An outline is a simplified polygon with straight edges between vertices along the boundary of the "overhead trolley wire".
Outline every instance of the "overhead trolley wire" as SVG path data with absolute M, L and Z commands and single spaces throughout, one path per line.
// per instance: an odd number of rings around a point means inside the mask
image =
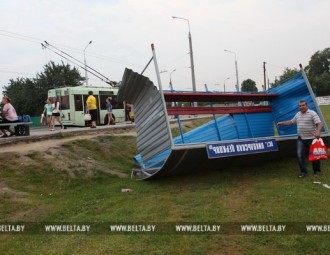
M 43 49 L 47 49 L 51 51 L 56 54 L 62 58 L 63 58 L 77 66 L 85 70 L 96 77 L 112 86 L 114 85 L 109 83 L 112 81 L 106 81 L 101 77 L 93 72 L 87 69 L 85 69 L 85 67 L 80 65 L 80 64 L 75 62 L 71 60 L 65 56 L 48 47 L 42 43 L 41 44 Z
M 112 81 L 108 78 L 93 68 L 86 64 L 86 65 L 81 61 L 77 59 L 69 54 L 50 44 L 46 41 L 44 41 L 45 43 L 45 48 L 46 46 L 49 50 L 51 47 L 62 53 L 67 56 L 73 59 L 79 63 L 85 66 L 83 67 L 82 68 L 79 64 L 78 66 L 88 72 L 105 82 L 112 86 L 114 85 L 113 81 Z M 87 68 L 91 69 L 94 72 L 92 72 Z M 65 57 L 59 54 L 57 54 L 63 57 Z M 105 79 L 103 79 L 99 76 L 101 76 Z M 56 52 L 52 50 L 55 54 Z M 96 73 L 99 75 L 95 75 L 95 73 Z M 67 59 L 66 57 L 65 59 Z

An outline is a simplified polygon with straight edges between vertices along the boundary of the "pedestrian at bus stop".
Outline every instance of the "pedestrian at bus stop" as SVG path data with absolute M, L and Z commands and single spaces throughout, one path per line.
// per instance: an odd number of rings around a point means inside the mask
M 295 116 L 290 120 L 278 122 L 277 125 L 278 127 L 283 126 L 293 125 L 297 125 L 297 132 L 298 136 L 297 145 L 297 155 L 300 171 L 299 177 L 302 178 L 307 176 L 306 160 L 305 158 L 306 152 L 309 152 L 309 148 L 315 138 L 320 138 L 320 133 L 322 129 L 323 125 L 318 115 L 315 111 L 308 109 L 308 103 L 304 100 L 299 101 L 299 112 L 295 114 Z M 315 160 L 317 161 L 312 161 L 314 176 L 320 175 L 321 169 L 320 164 L 320 160 Z
M 55 122 L 57 119 L 57 121 L 61 126 L 62 130 L 64 128 L 61 120 L 60 111 L 60 103 L 58 99 L 59 98 L 54 97 L 53 99 L 52 108 L 52 116 L 50 129 L 48 130 L 53 131 L 55 130 Z
M 91 128 L 96 128 L 97 116 L 97 108 L 96 99 L 93 95 L 93 91 L 89 91 L 88 94 L 89 95 L 86 101 L 86 112 L 90 114 L 91 116 L 91 121 L 92 123 Z
M 15 108 L 11 105 L 10 101 L 10 99 L 8 96 L 4 96 L 2 100 L 3 107 L 1 115 L 2 115 L 2 119 L 1 124 L 6 123 L 13 123 L 18 121 L 18 117 Z M 15 132 L 11 130 L 9 125 L 7 126 L 2 126 L 0 130 L 4 134 L 0 137 L 8 137 L 7 133 L 6 132 L 7 130 L 10 134 L 8 135 L 11 136 L 15 135 Z
M 108 125 L 115 124 L 114 121 L 112 110 L 112 106 L 111 102 L 112 98 L 111 97 L 107 97 L 106 100 L 106 105 L 108 120 Z
M 49 127 L 50 128 L 51 128 L 52 114 L 53 108 L 52 104 L 52 100 L 51 98 L 47 98 L 46 103 L 44 106 L 44 109 L 41 115 L 42 115 L 42 117 L 46 119 L 46 122 Z
M 134 120 L 133 105 L 128 102 L 126 102 L 126 120 L 130 120 L 133 124 Z

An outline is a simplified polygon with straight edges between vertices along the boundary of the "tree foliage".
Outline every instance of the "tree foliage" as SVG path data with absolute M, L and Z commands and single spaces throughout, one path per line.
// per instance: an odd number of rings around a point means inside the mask
M 330 48 L 327 48 L 322 51 L 318 51 L 312 55 L 308 65 L 305 69 L 309 80 L 314 91 L 318 96 L 326 95 L 330 95 Z
M 85 80 L 81 76 L 79 72 L 75 67 L 72 70 L 70 64 L 65 64 L 62 60 L 62 64 L 56 64 L 53 62 L 51 62 L 44 66 L 44 71 L 39 74 L 38 72 L 37 76 L 36 81 L 41 84 L 45 87 L 49 88 L 54 88 L 68 86 L 74 86 L 81 85 L 81 81 Z
M 18 114 L 30 114 L 34 112 L 35 111 L 36 99 L 36 93 L 35 84 L 32 79 L 24 78 L 18 78 L 15 80 L 11 79 L 9 83 L 11 84 L 8 87 L 4 86 L 4 94 L 9 96 L 11 98 L 11 102 L 14 106 Z
M 291 78 L 299 72 L 300 71 L 296 68 L 291 69 L 287 67 L 287 68 L 284 69 L 283 73 L 278 79 L 276 78 L 274 83 L 271 84 L 271 87 L 276 87 L 283 82 Z
M 246 92 L 257 92 L 258 90 L 257 85 L 256 87 L 256 82 L 250 79 L 248 79 L 243 81 L 241 87 L 241 91 Z
M 308 65 L 306 66 L 305 71 L 315 94 L 318 96 L 330 95 L 330 48 L 325 48 L 324 50 L 315 52 L 311 57 Z M 286 80 L 289 79 L 300 71 L 296 68 L 291 69 L 289 68 L 285 68 L 282 75 L 277 79 L 274 80 L 276 81 L 270 85 L 273 87 L 275 87 Z
M 53 61 L 44 66 L 43 72 L 37 74 L 35 79 L 22 78 L 10 79 L 9 85 L 3 87 L 3 94 L 8 96 L 11 98 L 11 102 L 19 115 L 28 114 L 32 116 L 39 115 L 42 111 L 48 94 L 48 90 L 54 88 L 68 86 L 66 87 L 82 85 L 80 84 L 84 79 L 76 68 L 71 69 L 71 65 L 62 63 L 56 65 Z

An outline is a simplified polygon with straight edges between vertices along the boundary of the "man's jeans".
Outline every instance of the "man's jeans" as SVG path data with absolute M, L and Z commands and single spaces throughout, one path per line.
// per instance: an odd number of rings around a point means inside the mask
M 306 161 L 305 156 L 306 158 L 306 153 L 309 153 L 309 149 L 311 144 L 314 139 L 309 139 L 303 140 L 299 137 L 298 136 L 297 145 L 297 154 L 300 170 L 302 174 L 307 174 Z M 318 161 L 312 161 L 313 168 L 314 172 L 319 172 L 320 170 L 320 160 L 316 160 Z

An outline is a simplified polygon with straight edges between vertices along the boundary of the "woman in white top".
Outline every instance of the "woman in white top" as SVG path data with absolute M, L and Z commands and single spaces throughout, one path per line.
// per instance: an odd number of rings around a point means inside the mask
M 51 125 L 49 130 L 52 131 L 56 130 L 55 129 L 55 120 L 57 120 L 59 124 L 60 124 L 62 129 L 63 129 L 63 124 L 61 120 L 60 112 L 59 107 L 60 104 L 57 98 L 55 98 L 57 97 L 53 98 L 53 102 L 52 106 L 53 110 L 52 111 L 52 116 Z
M 49 127 L 51 127 L 52 115 L 53 108 L 52 103 L 52 102 L 51 98 L 47 98 L 46 103 L 44 106 L 44 110 L 42 114 L 42 117 L 46 117 L 46 121 Z

